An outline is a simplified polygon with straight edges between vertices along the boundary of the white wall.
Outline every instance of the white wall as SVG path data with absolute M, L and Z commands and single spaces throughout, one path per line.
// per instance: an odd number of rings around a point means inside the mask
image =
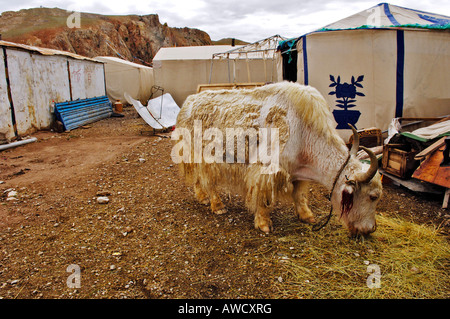
M 8 97 L 6 77 L 4 76 L 5 72 L 5 68 L 3 56 L 3 51 L 4 50 L 0 49 L 0 141 L 4 139 L 9 140 L 14 137 L 14 131 L 12 121 L 10 105 Z
M 103 64 L 85 60 L 78 60 L 62 55 L 43 55 L 30 51 L 7 48 L 6 53 L 11 94 L 18 136 L 26 135 L 41 129 L 47 129 L 52 125 L 53 115 L 50 111 L 51 101 L 58 102 L 69 101 L 72 93 L 72 99 L 82 99 L 101 96 L 105 95 L 105 84 Z M 11 105 L 8 98 L 8 88 L 6 80 L 5 61 L 3 54 L 3 49 L 0 49 L 0 139 L 5 138 L 10 141 L 14 136 L 14 130 L 12 123 Z M 69 79 L 68 63 L 70 70 L 70 84 Z

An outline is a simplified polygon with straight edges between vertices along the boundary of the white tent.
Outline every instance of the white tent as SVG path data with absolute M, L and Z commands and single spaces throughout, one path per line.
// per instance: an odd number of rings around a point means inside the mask
M 243 46 L 236 46 L 218 45 L 216 46 L 167 47 L 161 48 L 153 59 L 153 64 L 155 85 L 164 88 L 164 92 L 170 93 L 178 105 L 182 105 L 187 96 L 196 92 L 199 84 L 236 83 L 261 82 L 275 81 L 272 76 L 267 76 L 273 74 L 277 75 L 275 65 L 272 59 L 265 58 L 263 54 L 256 54 L 233 51 Z M 220 55 L 229 51 L 228 54 Z
M 127 101 L 124 96 L 125 92 L 129 94 L 133 99 L 141 101 L 143 103 L 147 102 L 150 96 L 153 83 L 153 70 L 152 68 L 118 58 L 107 56 L 98 56 L 95 59 L 105 63 L 106 90 L 108 98 L 114 103 L 117 99 L 123 103 Z
M 294 72 L 297 82 L 315 87 L 322 93 L 333 110 L 337 128 L 342 137 L 346 138 L 351 135 L 346 123 L 353 123 L 358 129 L 375 127 L 386 130 L 393 117 L 435 117 L 450 114 L 450 91 L 448 87 L 450 80 L 450 17 L 399 7 L 385 3 L 381 3 L 373 7 L 298 38 L 285 41 L 279 46 L 279 59 L 284 61 L 284 67 L 279 71 L 285 79 Z M 295 65 L 287 65 L 286 60 L 296 60 Z M 292 66 L 297 69 L 292 72 Z
M 18 136 L 22 136 L 41 129 L 49 129 L 53 121 L 53 117 L 51 108 L 52 102 L 59 102 L 96 97 L 105 95 L 105 84 L 103 64 L 92 59 L 67 52 L 25 45 L 0 40 L 0 93 L 0 142 L 4 140 L 9 141 Z

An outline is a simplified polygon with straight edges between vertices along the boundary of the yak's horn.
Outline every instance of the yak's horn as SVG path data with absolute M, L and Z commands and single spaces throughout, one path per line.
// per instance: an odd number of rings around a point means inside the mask
M 357 177 L 357 181 L 361 183 L 368 183 L 375 175 L 378 169 L 378 161 L 375 154 L 369 149 L 365 147 L 361 146 L 361 147 L 369 156 L 371 163 L 370 161 L 370 166 L 367 172 L 363 173 L 362 173 Z
M 359 135 L 356 130 L 354 126 L 350 124 L 348 124 L 351 129 L 352 129 L 353 133 L 353 142 L 352 147 L 350 151 L 350 155 L 356 157 L 357 153 L 359 149 Z

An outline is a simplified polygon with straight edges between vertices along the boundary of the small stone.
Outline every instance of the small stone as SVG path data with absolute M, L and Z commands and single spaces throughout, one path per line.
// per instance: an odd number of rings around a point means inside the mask
M 410 271 L 414 273 L 419 273 L 419 269 L 416 267 L 414 266 L 410 268 Z
M 142 163 L 144 163 L 146 160 L 143 158 L 139 158 L 139 162 Z
M 278 282 L 282 283 L 283 282 L 283 278 L 281 276 L 277 278 L 278 280 Z
M 8 198 L 15 197 L 19 196 L 18 195 L 17 191 L 11 190 L 13 191 L 9 191 L 7 195 Z
M 129 226 L 125 228 L 125 232 L 130 233 L 133 231 L 133 228 Z
M 370 262 L 366 260 L 362 262 L 366 265 L 369 265 L 370 263 Z
M 117 267 L 114 265 L 110 265 L 110 270 L 115 270 Z
M 109 202 L 109 198 L 106 196 L 99 196 L 101 197 L 97 197 L 97 202 L 100 204 L 105 204 Z

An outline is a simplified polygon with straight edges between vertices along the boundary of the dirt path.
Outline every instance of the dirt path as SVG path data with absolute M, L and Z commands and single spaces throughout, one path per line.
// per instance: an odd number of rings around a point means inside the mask
M 172 146 L 169 133 L 153 136 L 143 131 L 148 129 L 132 109 L 125 108 L 125 118 L 112 118 L 62 134 L 43 132 L 36 134 L 37 142 L 0 153 L 0 221 L 0 297 L 7 298 L 275 298 L 284 270 L 282 261 L 285 248 L 279 238 L 298 233 L 298 227 L 304 227 L 293 216 L 291 207 L 278 207 L 273 217 L 275 232 L 267 236 L 253 228 L 253 219 L 245 210 L 242 202 L 238 197 L 225 198 L 229 213 L 219 216 L 210 212 L 207 206 L 199 204 L 193 199 L 192 190 L 185 186 L 169 156 Z M 412 220 L 436 224 L 446 223 L 448 211 L 440 209 L 440 199 L 427 200 L 388 187 L 381 209 L 405 216 Z M 311 189 L 312 195 L 311 206 L 316 210 L 327 211 L 326 193 L 320 186 Z M 81 273 L 81 287 L 77 289 L 69 288 L 66 282 L 70 274 L 66 268 L 71 265 L 79 265 Z M 7 200 L 7 192 L 13 188 L 17 192 L 17 200 Z M 97 201 L 98 196 L 108 196 L 109 203 L 100 205 Z

